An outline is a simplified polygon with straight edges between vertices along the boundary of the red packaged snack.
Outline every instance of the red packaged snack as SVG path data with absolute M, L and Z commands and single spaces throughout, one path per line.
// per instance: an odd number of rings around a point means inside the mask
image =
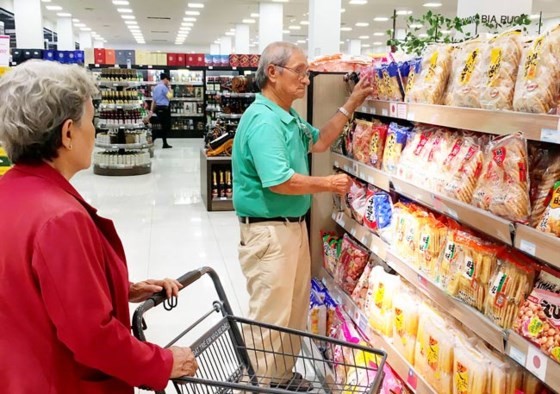
M 385 144 L 388 130 L 388 125 L 382 123 L 380 124 L 374 124 L 372 130 L 369 149 L 369 164 L 376 168 L 381 169 Z
M 347 233 L 343 237 L 340 260 L 336 271 L 335 280 L 340 287 L 351 296 L 370 258 L 370 254 L 368 250 L 350 237 Z
M 368 121 L 362 120 L 355 120 L 356 125 L 353 136 L 353 153 L 354 159 L 366 164 L 369 164 L 370 160 L 370 144 L 372 139 L 373 131 L 373 123 Z
M 376 231 L 378 226 L 376 220 L 375 216 L 374 195 L 378 191 L 373 185 L 368 185 L 366 197 L 366 205 L 365 214 L 363 218 L 363 225 L 372 231 Z

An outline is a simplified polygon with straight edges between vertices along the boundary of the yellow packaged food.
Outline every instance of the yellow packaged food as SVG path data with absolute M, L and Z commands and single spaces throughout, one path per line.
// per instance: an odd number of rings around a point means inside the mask
M 413 294 L 412 290 L 401 284 L 401 293 L 393 301 L 393 343 L 395 347 L 407 360 L 410 364 L 414 365 L 414 356 L 417 337 L 420 301 L 418 297 Z
M 549 203 L 539 223 L 536 228 L 540 231 L 553 234 L 558 237 L 560 236 L 560 180 L 554 184 L 552 191 L 552 195 Z
M 459 52 L 453 66 L 455 72 L 454 79 L 449 82 L 453 86 L 449 101 L 449 105 L 454 106 L 476 108 L 480 108 L 480 94 L 482 74 L 481 62 L 482 54 L 488 45 L 486 41 L 478 38 L 464 43 Z
M 448 175 L 441 191 L 444 195 L 466 203 L 470 203 L 480 175 L 483 169 L 484 157 L 481 146 L 472 138 L 464 139 L 459 154 L 455 155 L 453 149 L 444 163 L 444 171 L 447 171 Z
M 481 353 L 485 360 L 488 371 L 488 382 L 486 386 L 486 393 L 491 394 L 518 394 L 517 390 L 521 390 L 523 385 L 523 375 L 522 368 L 511 359 L 489 348 L 481 341 L 477 339 L 475 345 L 476 350 Z
M 443 249 L 447 234 L 447 227 L 432 216 L 430 215 L 424 218 L 421 218 L 419 225 L 418 247 L 416 249 L 415 259 L 420 270 L 426 274 L 429 278 L 435 278 L 437 271 L 437 267 L 441 252 Z
M 372 277 L 368 291 L 368 314 L 370 326 L 379 333 L 386 336 L 391 337 L 393 333 L 393 300 L 394 296 L 400 293 L 400 276 L 389 274 L 380 266 L 375 266 L 372 270 L 370 277 Z
M 406 101 L 412 103 L 438 104 L 442 104 L 444 99 L 444 95 L 450 73 L 453 47 L 449 45 L 432 45 L 425 50 L 422 58 L 422 62 L 420 74 L 416 74 L 414 78 L 414 82 L 407 95 Z
M 484 394 L 488 392 L 489 381 L 488 366 L 488 360 L 466 340 L 465 336 L 459 335 L 456 339 L 456 344 L 454 350 L 453 373 L 453 394 Z
M 395 238 L 393 244 L 395 252 L 405 261 L 411 264 L 417 268 L 419 268 L 419 261 L 416 259 L 420 236 L 420 220 L 427 217 L 428 213 L 422 210 L 417 210 L 412 206 L 408 207 L 404 205 L 400 205 L 398 211 L 395 216 Z

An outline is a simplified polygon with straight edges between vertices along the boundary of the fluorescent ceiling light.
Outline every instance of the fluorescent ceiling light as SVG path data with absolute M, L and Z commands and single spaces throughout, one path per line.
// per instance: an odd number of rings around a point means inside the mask
M 113 0 L 112 4 L 113 3 L 115 5 L 129 5 L 129 2 L 125 0 Z
M 74 26 L 77 27 L 86 27 L 86 24 L 82 23 L 74 23 Z
M 192 16 L 199 16 L 200 14 L 200 12 L 198 11 L 193 11 L 187 10 L 186 12 L 185 10 L 185 15 Z
M 411 23 L 410 28 L 419 29 L 420 29 L 424 26 L 421 24 L 415 23 L 417 24 L 412 24 Z
M 134 32 L 141 32 L 141 29 L 139 27 L 135 26 L 129 26 L 129 31 Z
M 384 45 L 383 44 L 383 42 L 375 41 L 377 42 L 373 42 L 373 45 L 378 46 Z
M 367 4 L 367 0 L 351 0 L 349 3 L 349 4 L 354 5 L 362 5 Z
M 197 18 L 193 17 L 184 17 L 183 20 L 185 22 L 196 22 L 197 20 Z
M 81 27 L 80 30 L 83 31 L 91 31 L 91 28 L 85 27 Z
M 184 27 L 191 27 L 195 25 L 191 22 L 182 22 L 181 26 Z
M 531 14 L 529 18 L 532 20 L 538 20 L 542 17 L 541 16 L 540 14 L 533 14 L 532 16 Z
M 443 34 L 450 34 L 451 32 L 451 30 L 441 30 L 439 31 Z
M 133 20 L 126 20 L 124 23 L 128 25 L 137 25 L 138 23 L 137 21 Z
M 272 0 L 272 2 L 282 3 L 286 3 L 290 1 L 288 0 Z
M 368 27 L 369 25 L 369 23 L 365 22 L 357 22 L 355 25 L 355 26 L 360 27 Z
M 61 12 L 57 13 L 57 16 L 62 17 L 71 17 L 72 15 L 72 14 L 64 12 Z
M 437 8 L 442 6 L 442 3 L 436 2 L 428 2 L 423 4 L 424 7 Z
M 252 18 L 258 18 L 260 16 L 259 13 L 251 13 L 250 16 Z
M 343 31 L 352 31 L 352 28 L 350 27 L 341 27 L 340 30 Z
M 253 19 L 247 18 L 249 19 L 244 19 L 243 18 L 242 23 L 247 24 L 253 24 L 257 22 L 255 21 L 257 20 Z
M 424 33 L 420 34 L 417 36 L 421 38 L 425 38 L 429 37 L 428 34 Z
M 385 22 L 389 20 L 389 18 L 387 17 L 375 17 L 373 20 L 377 22 Z
M 362 48 L 368 48 L 371 46 L 368 44 L 362 44 Z
M 186 5 L 190 8 L 204 8 L 204 4 L 200 3 L 189 3 Z
M 368 40 L 370 37 L 367 35 L 364 35 L 357 37 L 362 40 Z
M 305 21 L 301 21 L 300 24 L 303 25 L 309 25 L 309 21 L 303 20 Z
M 345 8 L 341 8 L 340 12 L 342 13 L 346 12 L 346 9 Z
M 413 12 L 410 10 L 398 10 L 396 13 L 396 14 L 401 16 L 406 15 L 411 15 Z
M 128 15 L 124 14 L 126 15 L 121 15 L 122 19 L 125 19 L 132 20 L 136 19 L 134 15 Z
M 46 3 L 48 2 L 51 2 L 51 0 L 43 0 L 41 1 Z
M 301 26 L 297 25 L 291 25 L 287 28 L 290 30 L 301 30 Z
M 47 5 L 46 8 L 47 10 L 54 11 L 62 11 L 63 8 L 61 6 L 51 5 Z
M 290 30 L 283 30 L 283 34 L 290 34 L 291 33 Z
M 236 34 L 231 32 L 229 32 L 229 31 L 224 34 L 227 36 L 233 36 Z
M 75 18 L 71 20 L 75 23 L 79 23 L 81 21 L 79 19 Z
M 297 40 L 297 43 L 302 44 L 306 43 L 306 41 L 304 40 Z
M 116 10 L 120 13 L 132 13 L 133 11 L 132 9 L 128 8 L 119 8 Z
M 386 34 L 382 32 L 376 32 L 372 34 L 375 36 L 383 36 Z

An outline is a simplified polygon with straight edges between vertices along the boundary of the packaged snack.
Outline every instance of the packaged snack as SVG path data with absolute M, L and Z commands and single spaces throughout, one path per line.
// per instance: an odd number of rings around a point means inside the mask
M 407 86 L 408 82 L 408 78 L 410 74 L 411 66 L 411 62 L 409 61 L 399 62 L 399 71 L 401 79 L 401 86 L 402 92 L 404 97 L 405 90 Z
M 556 361 L 560 363 L 560 273 L 552 270 L 541 270 L 535 287 L 519 311 L 517 318 L 513 326 L 514 330 L 541 348 L 544 353 L 548 355 Z
M 353 218 L 360 224 L 362 224 L 365 213 L 366 215 L 367 201 L 367 185 L 354 179 L 354 184 L 351 188 L 348 198 L 350 203 L 350 210 Z
M 526 142 L 521 132 L 511 135 L 500 137 L 491 142 L 487 152 L 483 172 L 480 178 L 473 196 L 472 204 L 507 219 L 518 222 L 527 223 L 530 211 L 528 163 L 528 155 Z
M 456 339 L 456 343 L 454 351 L 453 372 L 453 394 L 488 393 L 489 380 L 488 367 L 487 359 L 475 348 L 468 342 L 464 336 L 460 335 Z
M 365 214 L 363 220 L 363 225 L 367 228 L 372 231 L 377 231 L 377 223 L 375 215 L 374 204 L 374 196 L 377 192 L 377 190 L 373 185 L 368 185 L 367 189 L 366 200 L 366 209 Z
M 355 121 L 350 124 L 350 125 L 351 126 L 344 130 L 344 146 L 345 155 L 351 158 L 353 158 L 353 136 L 356 125 Z
M 388 129 L 388 125 L 382 123 L 378 123 L 373 125 L 372 135 L 371 137 L 369 155 L 369 164 L 376 168 L 380 169 L 382 164 L 383 155 Z
M 531 290 L 535 278 L 536 270 L 535 264 L 528 258 L 519 252 L 511 250 L 501 250 L 498 255 L 498 268 L 489 283 L 489 287 L 485 305 L 485 314 L 496 324 L 506 329 L 510 329 L 518 313 L 519 308 Z
M 386 362 L 383 369 L 384 375 L 382 386 L 380 390 L 379 394 L 404 394 L 406 393 L 404 384 L 398 376 Z
M 511 110 L 513 105 L 513 100 L 517 75 L 522 52 L 521 40 L 521 32 L 518 30 L 504 32 L 490 40 L 488 45 L 482 54 L 481 67 L 483 72 L 480 96 L 480 103 L 482 108 L 489 110 Z
M 369 280 L 370 274 L 372 270 L 372 263 L 367 264 L 351 296 L 352 299 L 361 310 L 363 310 L 365 303 L 368 291 L 369 285 Z
M 405 261 L 419 269 L 419 263 L 416 259 L 420 238 L 420 231 L 421 219 L 425 219 L 429 214 L 425 211 L 417 208 L 413 205 L 407 205 L 396 203 L 394 213 L 394 234 L 392 246 L 398 256 L 399 256 Z
M 408 101 L 407 97 L 411 89 L 415 82 L 415 78 L 420 75 L 422 68 L 422 58 L 416 58 L 409 61 L 409 74 L 405 85 L 405 97 Z
M 379 232 L 381 232 L 389 228 L 392 222 L 392 211 L 393 207 L 392 203 L 391 198 L 386 192 L 379 191 L 374 194 L 373 199 L 373 204 L 374 216 L 377 228 Z
M 312 334 L 325 336 L 327 332 L 326 330 L 327 316 L 327 312 L 326 307 L 320 299 L 315 291 L 311 291 L 310 305 L 308 326 L 310 331 Z
M 555 183 L 560 180 L 560 153 L 534 143 L 529 146 L 530 168 L 530 197 L 532 210 L 529 225 L 533 227 L 537 228 L 549 204 L 552 196 Z
M 488 374 L 488 380 L 485 392 L 489 394 L 519 394 L 518 390 L 521 390 L 523 385 L 523 374 L 522 367 L 517 364 L 512 360 L 502 354 L 490 349 L 480 340 L 475 340 L 475 346 L 476 350 L 481 353 L 484 359 Z
M 372 137 L 373 131 L 373 124 L 374 123 L 359 119 L 355 121 L 356 127 L 353 136 L 353 157 L 360 162 L 368 164 L 370 160 L 370 145 Z
M 378 85 L 378 92 L 379 100 L 386 101 L 388 100 L 388 93 L 387 84 L 385 80 L 385 75 L 382 64 L 378 64 L 375 69 L 377 77 Z
M 346 233 L 343 238 L 341 255 L 335 276 L 335 280 L 343 290 L 349 294 L 353 292 L 355 287 L 369 260 L 369 251 L 355 241 Z
M 476 38 L 463 44 L 457 55 L 457 68 L 454 63 L 453 68 L 457 71 L 451 83 L 453 87 L 450 98 L 449 105 L 463 107 L 480 108 L 480 103 L 479 99 L 480 95 L 481 81 L 482 72 L 481 65 L 481 60 L 482 54 L 486 49 L 488 45 L 484 39 Z
M 398 125 L 397 123 L 391 123 L 389 126 L 383 157 L 383 170 L 391 174 L 396 174 L 397 166 L 400 160 L 401 154 L 406 144 L 410 128 Z
M 553 234 L 558 237 L 560 234 L 560 181 L 557 181 L 554 185 L 552 191 L 551 197 L 548 206 L 545 211 L 539 223 L 536 228 L 540 231 Z
M 337 310 L 340 309 L 338 305 L 330 295 L 327 291 L 324 295 L 324 303 L 326 307 L 327 311 L 326 326 L 326 331 L 329 336 L 335 326 Z
M 473 138 L 468 137 L 463 139 L 460 153 L 456 156 L 452 156 L 453 150 L 443 164 L 448 174 L 443 190 L 437 189 L 447 196 L 466 203 L 470 203 L 476 186 L 481 173 L 482 173 L 484 156 L 481 148 L 479 144 L 475 142 Z
M 385 85 L 385 90 L 388 101 L 403 101 L 402 86 L 402 82 L 400 78 L 400 72 L 398 63 L 394 62 L 382 65 L 383 81 Z
M 421 71 L 419 75 L 415 75 L 413 84 L 408 93 L 407 102 L 415 103 L 436 104 L 442 104 L 447 83 L 451 67 L 451 55 L 453 48 L 448 45 L 432 45 L 425 50 L 422 60 Z
M 397 349 L 407 360 L 410 364 L 414 365 L 414 355 L 418 328 L 419 312 L 419 307 L 420 303 L 418 297 L 414 295 L 411 289 L 403 284 L 401 286 L 401 293 L 393 301 L 393 328 L 393 344 Z
M 423 158 L 427 157 L 427 153 L 431 149 L 427 145 L 431 138 L 435 130 L 434 128 L 420 125 L 415 128 L 413 132 L 410 133 L 405 147 L 402 152 L 401 158 L 398 163 L 396 175 L 403 179 L 412 183 L 417 183 L 418 177 L 418 166 L 421 165 Z
M 341 238 L 337 236 L 333 233 L 321 232 L 321 236 L 323 241 L 323 267 L 332 275 L 336 272 L 336 268 L 340 257 L 341 247 Z
M 558 101 L 558 92 L 560 80 L 560 65 L 558 61 L 558 47 L 560 44 L 560 26 L 557 27 L 536 38 L 523 52 L 521 63 L 518 74 L 515 90 L 513 105 L 515 111 L 537 113 L 548 113 L 550 109 L 556 106 Z
M 419 224 L 419 238 L 417 252 L 415 258 L 420 269 L 423 272 L 430 278 L 435 278 L 437 271 L 437 265 L 439 260 L 440 254 L 443 249 L 445 241 L 447 237 L 447 229 L 444 224 L 432 216 L 428 215 L 420 219 Z
M 455 144 L 460 138 L 460 134 L 450 132 L 447 130 L 441 129 L 432 135 L 430 144 L 430 150 L 424 167 L 426 171 L 415 171 L 419 173 L 425 172 L 426 176 L 419 178 L 419 184 L 426 186 L 430 189 L 435 190 L 441 190 L 446 182 L 447 180 L 447 175 L 444 171 L 444 162 L 449 156 Z
M 382 266 L 377 266 L 372 269 L 370 276 L 371 280 L 369 285 L 368 294 L 368 314 L 370 326 L 381 334 L 386 336 L 391 337 L 393 333 L 393 300 L 395 295 L 399 293 L 400 285 L 400 277 L 397 275 L 387 274 Z

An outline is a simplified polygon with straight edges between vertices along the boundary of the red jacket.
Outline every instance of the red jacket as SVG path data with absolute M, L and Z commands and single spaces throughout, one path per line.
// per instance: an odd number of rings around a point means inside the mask
M 133 393 L 133 386 L 145 385 L 160 390 L 167 385 L 173 363 L 171 351 L 135 339 L 131 333 L 128 298 L 129 288 L 128 272 L 123 248 L 112 221 L 99 217 L 62 175 L 47 164 L 35 166 L 17 165 L 0 179 L 0 290 L 0 383 L 2 392 L 13 394 L 42 392 L 52 394 Z

